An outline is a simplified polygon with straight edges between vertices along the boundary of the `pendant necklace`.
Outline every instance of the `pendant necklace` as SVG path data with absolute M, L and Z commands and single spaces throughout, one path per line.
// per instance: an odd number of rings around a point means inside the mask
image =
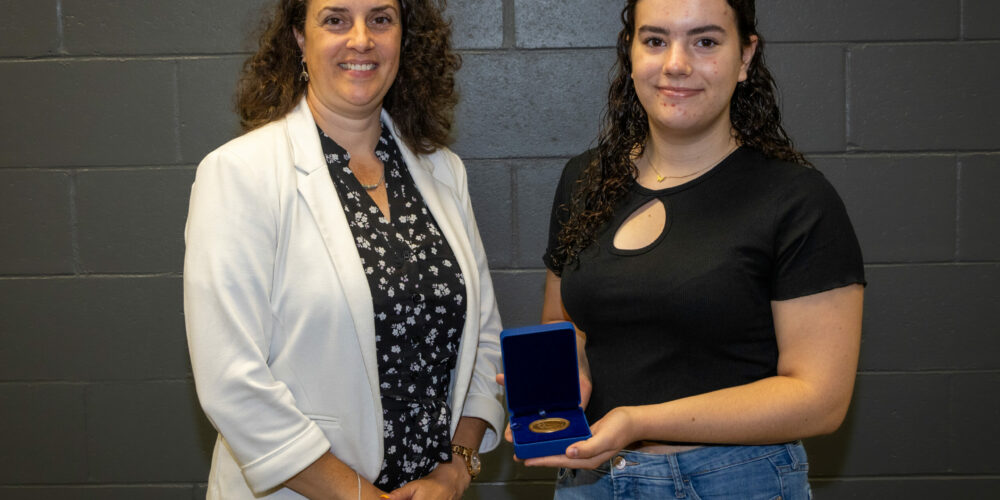
M 660 183 L 667 179 L 681 179 L 691 177 L 701 173 L 717 165 L 724 158 L 730 155 L 738 146 L 738 144 L 729 149 L 718 161 L 714 162 L 703 168 L 688 174 L 673 176 L 665 176 L 661 174 L 650 159 L 646 159 L 656 175 L 656 181 Z

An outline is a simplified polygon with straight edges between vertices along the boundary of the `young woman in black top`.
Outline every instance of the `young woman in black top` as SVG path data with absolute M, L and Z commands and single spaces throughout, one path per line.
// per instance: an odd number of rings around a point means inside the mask
M 569 446 L 564 455 L 527 460 L 526 466 L 562 466 L 556 492 L 557 499 L 582 498 L 809 498 L 808 465 L 799 438 L 834 432 L 844 419 L 851 397 L 859 352 L 864 278 L 860 249 L 841 200 L 826 180 L 795 150 L 781 126 L 773 81 L 763 60 L 764 43 L 756 31 L 754 0 L 627 0 L 623 15 L 624 27 L 619 36 L 617 72 L 598 147 L 568 162 L 553 205 L 543 321 L 573 321 L 577 328 L 583 396 L 594 437 Z

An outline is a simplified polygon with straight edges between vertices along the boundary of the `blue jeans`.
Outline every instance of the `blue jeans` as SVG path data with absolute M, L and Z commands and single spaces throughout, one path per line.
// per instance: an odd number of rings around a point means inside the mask
M 571 469 L 560 469 L 555 492 L 555 500 L 580 500 L 603 499 L 626 500 L 638 499 L 659 500 L 679 499 L 696 500 L 811 500 L 811 493 L 808 481 L 808 465 L 805 449 L 797 442 L 780 445 L 754 446 L 707 446 L 680 453 L 663 455 L 623 451 L 595 470 Z

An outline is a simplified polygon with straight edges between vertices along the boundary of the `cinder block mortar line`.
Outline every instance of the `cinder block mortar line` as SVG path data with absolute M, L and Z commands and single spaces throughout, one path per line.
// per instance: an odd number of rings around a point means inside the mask
M 814 40 L 772 40 L 767 38 L 765 33 L 765 38 L 768 48 L 793 46 L 800 47 L 844 46 L 867 47 L 939 45 L 961 45 L 997 43 L 1000 39 L 985 39 L 963 40 L 952 38 L 908 40 L 866 40 L 862 39 Z M 460 48 L 456 50 L 461 53 L 479 53 L 521 51 L 529 52 L 540 51 L 571 51 L 605 49 L 616 49 L 612 41 L 605 45 L 534 47 L 519 46 L 515 44 L 507 45 L 505 40 L 499 48 Z
M 253 54 L 246 52 L 164 53 L 86 54 L 74 55 L 62 51 L 56 55 L 18 56 L 0 57 L 0 64 L 19 62 L 59 62 L 126 61 L 191 60 L 213 59 L 237 56 L 248 57 Z M 848 40 L 826 41 L 780 41 L 768 42 L 769 47 L 790 45 L 801 46 L 827 46 L 832 45 L 862 48 L 869 47 L 898 47 L 933 45 L 963 46 L 976 45 L 988 45 L 1000 43 L 1000 38 L 994 39 L 959 40 L 871 41 L 852 41 Z M 568 51 L 613 50 L 614 45 L 560 47 L 524 47 L 504 45 L 495 49 L 456 49 L 459 54 L 478 55 L 496 53 L 521 52 L 549 52 L 560 53 Z
M 995 39 L 986 39 L 964 40 L 953 39 L 931 40 L 902 40 L 880 41 L 851 41 L 847 40 L 834 42 L 814 42 L 817 44 L 840 45 L 845 44 L 852 47 L 859 48 L 875 47 L 879 48 L 904 47 L 937 46 L 960 47 L 974 45 L 994 45 L 1000 42 L 1000 38 Z M 813 42 L 788 42 L 797 44 L 810 45 Z M 781 44 L 786 42 L 776 42 L 768 46 Z
M 176 272 L 154 273 L 83 273 L 78 276 L 79 278 L 102 279 L 138 279 L 161 278 L 182 278 L 182 272 L 178 271 Z
M 1000 260 L 995 260 L 991 261 L 923 261 L 901 262 L 879 262 L 865 263 L 865 269 L 882 269 L 903 268 L 926 267 L 960 267 L 983 266 L 996 266 L 1000 265 Z M 494 273 L 515 274 L 533 273 L 547 270 L 542 266 L 534 266 L 530 267 L 491 267 L 490 271 Z
M 559 160 L 564 160 L 568 161 L 572 156 L 561 155 L 551 156 L 508 156 L 486 157 L 480 157 L 467 155 L 463 155 L 462 158 L 463 162 L 483 161 L 484 162 L 496 162 L 500 161 L 507 162 L 523 162 Z
M 193 376 L 189 376 L 181 378 L 176 377 L 168 378 L 139 378 L 117 379 L 67 380 L 37 379 L 6 379 L 0 382 L 0 387 L 33 386 L 78 386 L 85 388 L 96 385 L 103 385 L 101 386 L 113 385 L 148 384 L 155 383 L 194 383 Z
M 953 471 L 955 459 L 961 451 L 960 442 L 958 436 L 959 433 L 957 427 L 954 423 L 962 420 L 956 413 L 956 403 L 961 403 L 956 401 L 956 388 L 955 377 L 956 373 L 950 373 L 946 375 L 948 380 L 946 387 L 945 401 L 947 401 L 948 427 L 947 438 L 948 450 L 948 472 Z
M 79 221 L 77 207 L 77 181 L 78 177 L 76 172 L 69 171 L 69 223 L 71 235 L 71 254 L 72 270 L 73 274 L 79 275 L 83 267 L 81 260 L 80 249 L 80 232 L 78 226 Z
M 852 111 L 851 90 L 851 58 L 852 54 L 851 47 L 847 46 L 844 50 L 843 58 L 844 70 L 844 91 L 845 106 L 844 121 L 844 140 L 845 148 L 849 151 L 857 149 L 857 145 L 852 143 L 851 116 Z
M 965 18 L 966 2 L 969 0 L 960 0 L 959 7 L 959 15 L 958 19 L 959 25 L 959 40 L 965 41 L 965 26 L 966 28 Z
M 122 165 L 106 166 L 68 167 L 66 168 L 80 173 L 101 172 L 133 172 L 140 171 L 144 172 L 155 171 L 178 171 L 195 170 L 198 166 L 194 164 L 177 164 L 175 165 L 149 165 L 121 166 Z
M 983 266 L 1000 266 L 1000 260 L 984 261 L 923 261 L 901 262 L 868 262 L 864 264 L 866 269 L 921 268 L 940 267 L 960 267 Z M 493 273 L 514 274 L 527 274 L 548 271 L 544 266 L 532 265 L 531 266 L 515 267 L 507 267 L 491 266 L 489 270 Z M 1 281 L 5 277 L 0 277 Z
M 965 156 L 972 156 L 986 154 L 996 154 L 997 152 L 974 153 L 953 151 L 921 151 L 887 152 L 883 151 L 875 152 L 870 152 L 858 151 L 860 152 L 822 153 L 811 153 L 806 156 L 811 159 L 827 159 L 831 160 L 840 159 L 870 159 L 874 160 L 936 158 L 940 159 L 953 158 L 959 158 Z
M 805 152 L 805 155 L 810 158 L 820 157 L 818 156 L 829 157 L 860 158 L 864 157 L 879 158 L 902 157 L 920 157 L 963 156 L 989 154 L 995 154 L 1000 153 L 1000 146 L 996 149 L 983 149 L 979 150 L 975 149 L 963 150 L 952 149 L 948 150 L 883 150 L 861 149 L 839 151 Z
M 808 151 L 804 153 L 808 159 L 852 159 L 867 158 L 878 159 L 932 157 L 959 156 L 990 155 L 1000 154 L 1000 146 L 996 149 L 968 150 L 873 150 L 867 149 Z M 496 162 L 500 161 L 521 162 L 561 160 L 567 161 L 576 154 L 571 155 L 535 156 L 482 156 L 462 155 L 463 162 L 484 161 Z M 595 143 L 582 147 L 578 153 L 582 153 L 585 148 L 595 147 Z
M 30 280 L 68 280 L 91 279 L 138 279 L 161 278 L 182 278 L 182 272 L 168 272 L 166 273 L 113 273 L 115 274 L 104 273 L 55 274 L 41 275 L 40 274 L 28 275 L 0 275 L 0 282 L 7 281 Z
M 28 381 L 6 380 L 0 380 L 0 387 L 23 386 L 81 386 L 81 387 L 89 384 L 91 382 L 78 380 L 70 381 L 55 381 L 51 380 L 43 381 Z
M 959 158 L 962 159 L 967 158 L 973 156 L 995 156 L 1000 155 L 1000 149 L 995 150 L 979 152 L 962 152 L 958 153 Z
M 470 55 L 512 54 L 521 53 L 542 53 L 561 54 L 569 52 L 575 52 L 590 51 L 594 52 L 601 51 L 610 51 L 615 48 L 609 46 L 605 47 L 506 47 L 487 49 L 462 49 L 457 51 L 463 56 Z
M 83 409 L 83 435 L 88 437 L 83 439 L 84 455 L 86 462 L 84 469 L 85 477 L 90 481 L 94 476 L 94 468 L 93 452 L 91 445 L 91 441 L 88 436 L 92 436 L 92 423 L 89 416 L 91 412 L 89 407 L 90 399 L 90 384 L 84 384 L 81 389 L 80 394 L 82 398 L 81 406 Z
M 519 204 L 519 190 L 516 188 L 520 185 L 518 173 L 521 167 L 519 166 L 514 166 L 508 170 L 510 175 L 508 180 L 510 191 L 511 209 L 510 214 L 511 220 L 512 242 L 511 240 L 513 257 L 512 261 L 515 266 L 521 267 L 521 250 L 520 245 Z
M 516 44 L 515 8 L 515 0 L 503 0 L 502 7 L 502 39 L 501 46 L 505 48 L 513 48 Z
M 48 63 L 57 62 L 61 63 L 74 62 L 124 62 L 135 61 L 139 62 L 158 61 L 192 61 L 218 59 L 235 56 L 250 57 L 251 53 L 235 52 L 221 52 L 217 53 L 157 54 L 136 54 L 130 53 L 126 54 L 76 55 L 62 54 L 51 56 L 39 56 L 25 57 L 21 56 L 11 57 L 0 57 L 0 64 L 9 63 Z
M 64 18 L 62 12 L 62 0 L 56 0 L 56 17 L 57 15 L 56 23 L 58 43 L 56 51 L 59 54 L 68 54 L 65 48 L 64 25 Z
M 179 66 L 179 61 L 175 60 L 172 70 L 172 76 L 171 89 L 172 93 L 174 142 L 175 161 L 181 161 L 184 157 L 181 142 L 181 105 L 180 101 L 179 76 L 180 71 Z
M 955 168 L 956 172 L 955 195 L 955 251 L 954 257 L 955 261 L 959 261 L 962 254 L 961 249 L 962 242 L 961 235 L 961 222 L 963 218 L 962 207 L 962 187 L 963 157 L 956 156 L 956 164 Z
M 947 439 L 948 449 L 949 463 L 948 471 L 952 470 L 954 459 L 957 455 L 955 454 L 961 452 L 959 432 L 955 425 L 948 425 Z M 956 379 L 949 375 L 947 387 L 947 414 L 948 422 L 958 422 L 962 417 L 956 413 L 955 389 Z
M 194 163 L 180 163 L 176 164 L 152 165 L 133 165 L 129 166 L 117 165 L 110 165 L 106 166 L 100 165 L 75 166 L 63 165 L 42 165 L 30 167 L 0 167 L 0 172 L 38 172 L 36 171 L 56 172 L 63 171 L 69 174 L 76 172 L 78 173 L 101 172 L 170 171 L 194 170 L 198 165 Z
M 881 159 L 955 156 L 962 157 L 988 155 L 1000 155 L 1000 145 L 997 149 L 941 150 L 867 150 L 863 149 L 847 150 L 814 151 L 805 153 L 808 159 Z M 83 166 L 58 164 L 27 167 L 0 167 L 0 172 L 26 172 L 43 170 L 47 171 L 88 172 L 134 171 L 175 170 L 196 169 L 198 162 L 139 165 L 102 165 L 96 164 Z M 534 156 L 482 156 L 462 155 L 462 161 L 467 162 L 543 162 L 556 160 L 567 161 L 576 154 L 570 155 Z M 581 148 L 580 152 L 594 145 L 588 145 Z
M 943 158 L 953 157 L 960 159 L 976 156 L 995 156 L 1000 155 L 1000 149 L 995 150 L 941 151 L 873 151 L 860 150 L 856 151 L 837 151 L 805 153 L 808 159 L 826 160 L 849 159 L 857 160 L 862 159 L 898 159 Z M 518 163 L 520 169 L 529 169 L 534 168 L 523 163 L 556 161 L 560 160 L 567 161 L 573 157 L 568 155 L 523 157 L 517 156 L 489 157 L 469 156 L 463 155 L 461 159 L 465 162 L 501 162 Z M 128 170 L 134 169 L 131 167 L 122 167 L 119 169 Z M 177 167 L 167 167 L 164 169 L 179 168 Z M 119 167 L 107 167 L 110 169 Z

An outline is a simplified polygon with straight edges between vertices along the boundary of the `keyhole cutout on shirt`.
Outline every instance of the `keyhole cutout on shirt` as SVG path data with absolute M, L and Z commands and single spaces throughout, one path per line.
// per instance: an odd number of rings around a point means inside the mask
M 613 244 L 616 249 L 623 250 L 636 250 L 644 248 L 655 242 L 665 230 L 666 222 L 666 207 L 660 199 L 653 199 L 639 207 L 621 224 L 615 234 Z
M 381 174 L 381 169 L 385 169 L 384 163 L 373 154 L 369 157 L 364 158 L 353 155 L 351 155 L 348 165 L 357 179 L 357 172 L 365 172 L 369 174 L 362 174 L 367 181 L 370 178 L 377 180 Z M 391 221 L 390 207 L 387 190 L 388 175 L 384 179 L 377 188 L 371 190 L 363 189 L 376 205 L 385 219 Z M 358 178 L 359 183 L 362 183 L 361 178 Z

